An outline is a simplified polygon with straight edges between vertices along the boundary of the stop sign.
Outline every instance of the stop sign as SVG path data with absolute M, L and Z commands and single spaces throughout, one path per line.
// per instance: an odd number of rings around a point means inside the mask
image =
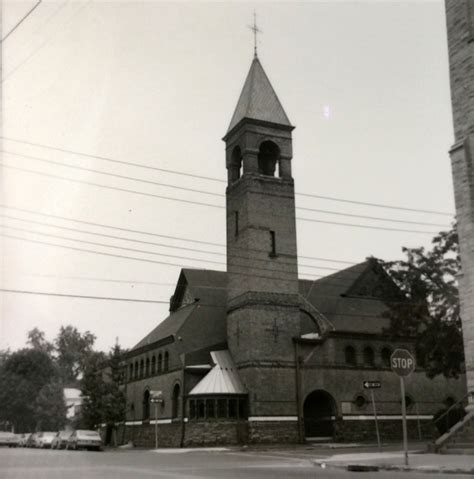
M 416 364 L 414 358 L 408 350 L 404 349 L 396 349 L 392 354 L 390 359 L 391 369 L 399 376 L 407 376 L 411 374 L 415 368 Z

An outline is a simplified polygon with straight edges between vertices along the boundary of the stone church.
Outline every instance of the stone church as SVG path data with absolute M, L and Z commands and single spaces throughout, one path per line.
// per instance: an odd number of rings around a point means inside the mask
M 255 55 L 224 139 L 227 174 L 227 272 L 185 268 L 180 273 L 169 307 L 169 315 L 127 353 L 123 360 L 127 415 L 118 435 L 120 442 L 133 441 L 136 445 L 153 446 L 157 426 L 159 446 L 177 446 L 277 442 L 300 442 L 311 439 L 330 440 L 375 440 L 375 424 L 370 392 L 363 387 L 365 381 L 379 381 L 382 385 L 374 394 L 382 439 L 401 437 L 401 404 L 399 379 L 390 369 L 390 355 L 394 349 L 401 346 L 415 352 L 413 338 L 401 337 L 395 341 L 384 332 L 390 323 L 385 314 L 391 301 L 400 299 L 400 292 L 376 261 L 371 259 L 315 281 L 298 279 L 295 209 L 295 186 L 292 174 L 292 126 L 257 56 Z M 421 366 L 405 381 L 409 434 L 414 437 L 431 438 L 433 415 L 466 394 L 464 380 L 428 379 Z M 149 401 L 153 391 L 162 391 L 163 402 L 156 406 Z

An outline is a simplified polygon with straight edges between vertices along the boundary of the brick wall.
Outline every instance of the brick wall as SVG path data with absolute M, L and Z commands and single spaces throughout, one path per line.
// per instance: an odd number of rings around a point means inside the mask
M 459 281 L 460 285 L 461 312 L 466 361 L 466 371 L 468 390 L 474 392 L 474 0 L 446 0 L 446 18 L 447 22 L 451 93 L 455 139 L 455 143 L 450 152 L 451 158 L 462 267 L 462 274 Z

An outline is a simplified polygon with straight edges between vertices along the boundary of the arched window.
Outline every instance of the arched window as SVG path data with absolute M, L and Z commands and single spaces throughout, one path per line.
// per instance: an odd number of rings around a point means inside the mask
M 172 398 L 172 418 L 177 418 L 179 415 L 179 404 L 180 388 L 179 384 L 176 384 L 173 389 Z
M 130 363 L 129 368 L 129 379 L 130 381 L 133 380 L 133 371 L 134 373 L 133 367 L 133 363 Z
M 367 399 L 362 395 L 358 395 L 355 399 L 354 401 L 357 408 L 361 409 L 365 407 L 367 403 Z
M 148 389 L 144 391 L 143 400 L 143 405 L 142 409 L 143 413 L 143 420 L 148 420 L 150 417 L 150 393 Z
M 152 356 L 151 365 L 151 373 L 153 376 L 156 372 L 156 359 L 155 355 Z
M 364 348 L 363 355 L 364 361 L 364 365 L 371 367 L 374 366 L 375 359 L 374 350 L 370 347 L 368 346 Z
M 384 347 L 381 351 L 382 366 L 390 368 L 390 359 L 392 352 L 388 347 Z
M 260 146 L 258 156 L 258 165 L 259 173 L 263 175 L 271 176 L 275 176 L 275 171 L 276 165 L 279 159 L 280 153 L 278 146 L 274 143 L 270 141 L 264 141 Z
M 139 368 L 138 361 L 135 361 L 134 370 L 134 377 L 136 380 L 139 376 Z
M 143 359 L 141 360 L 140 361 L 140 366 L 139 375 L 141 379 L 144 375 L 144 363 Z
M 164 365 L 163 367 L 165 372 L 168 371 L 169 367 L 169 355 L 168 351 L 165 351 L 164 356 Z
M 356 354 L 355 350 L 353 346 L 346 346 L 345 351 L 345 363 L 348 365 L 355 366 L 357 363 L 356 358 Z
M 229 183 L 232 183 L 236 181 L 241 177 L 242 173 L 242 155 L 240 147 L 236 146 L 233 151 L 231 157 L 231 162 L 229 170 L 230 175 L 229 179 Z
M 148 357 L 146 358 L 145 369 L 145 376 L 147 376 L 148 377 L 150 373 L 150 361 Z
M 158 356 L 158 373 L 161 373 L 162 371 L 162 353 L 160 352 Z

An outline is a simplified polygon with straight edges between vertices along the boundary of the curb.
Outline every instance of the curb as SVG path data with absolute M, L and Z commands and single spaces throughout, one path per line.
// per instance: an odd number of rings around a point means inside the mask
M 322 469 L 329 468 L 342 469 L 353 472 L 371 472 L 386 471 L 409 472 L 413 472 L 435 474 L 474 475 L 474 468 L 467 469 L 426 466 L 407 466 L 401 465 L 379 464 L 378 465 L 349 463 L 326 462 L 323 460 L 312 461 L 313 465 L 321 467 Z

